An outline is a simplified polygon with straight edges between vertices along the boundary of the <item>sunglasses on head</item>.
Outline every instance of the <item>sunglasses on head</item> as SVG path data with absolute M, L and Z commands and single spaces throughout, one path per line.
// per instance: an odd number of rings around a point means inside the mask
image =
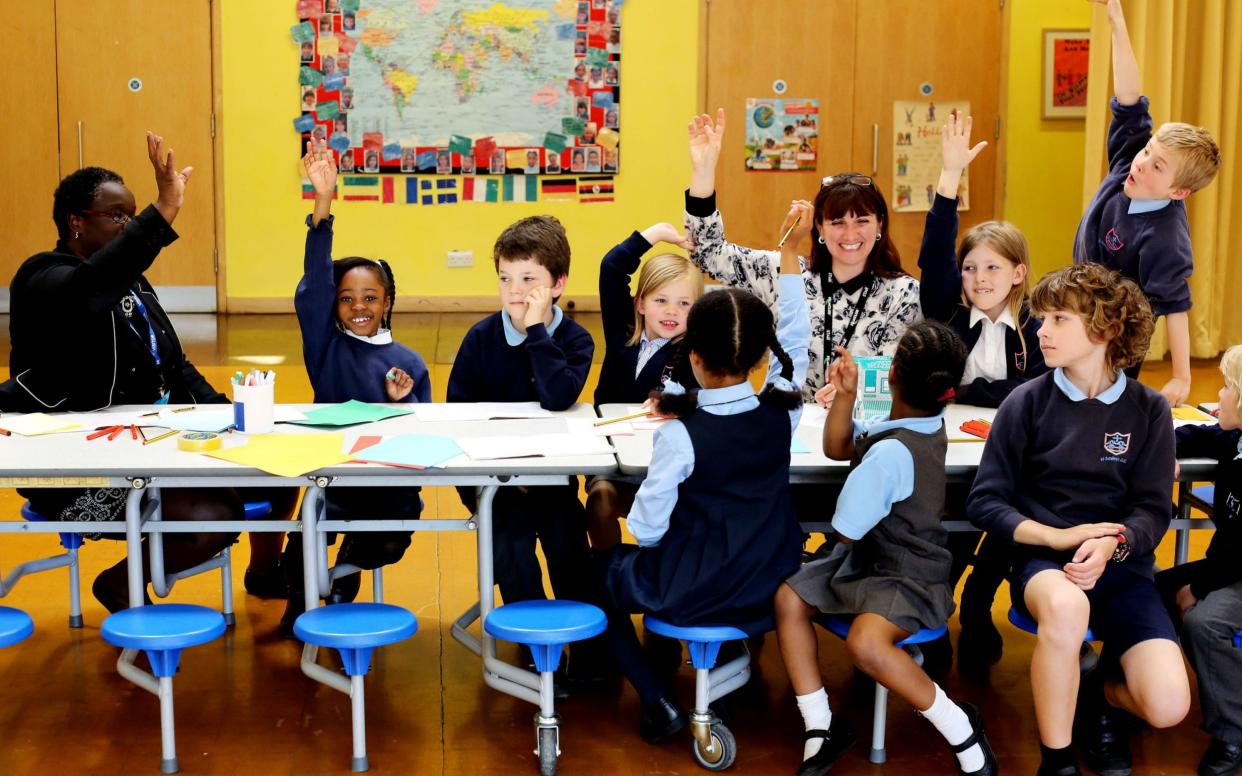
M 851 184 L 857 186 L 869 186 L 874 187 L 874 182 L 872 178 L 868 176 L 858 175 L 847 175 L 831 176 L 826 176 L 821 179 L 821 187 L 838 186 L 836 185 Z

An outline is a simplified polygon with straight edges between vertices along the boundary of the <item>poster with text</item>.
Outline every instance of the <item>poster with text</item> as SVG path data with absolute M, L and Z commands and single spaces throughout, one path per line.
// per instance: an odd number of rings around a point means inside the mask
M 924 100 L 920 101 L 895 101 L 893 112 L 893 186 L 890 203 L 893 212 L 926 212 L 933 202 L 942 162 L 941 149 L 941 128 L 946 123 L 949 113 L 955 110 L 964 116 L 970 116 L 970 103 L 966 101 L 948 102 Z M 959 210 L 969 210 L 968 169 L 962 175 L 958 190 Z
M 746 146 L 745 167 L 751 171 L 812 171 L 816 169 L 819 119 L 819 100 L 813 99 L 747 98 L 746 103 Z

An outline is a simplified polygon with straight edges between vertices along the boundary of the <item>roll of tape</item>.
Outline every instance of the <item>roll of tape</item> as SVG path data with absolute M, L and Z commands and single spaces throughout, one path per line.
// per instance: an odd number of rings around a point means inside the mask
M 178 438 L 178 446 L 181 451 L 199 452 L 219 449 L 222 445 L 222 439 L 219 434 L 207 432 L 184 432 Z

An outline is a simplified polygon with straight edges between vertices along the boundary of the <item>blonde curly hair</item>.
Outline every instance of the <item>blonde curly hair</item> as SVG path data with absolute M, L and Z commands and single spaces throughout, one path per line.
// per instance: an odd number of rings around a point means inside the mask
M 1038 315 L 1060 310 L 1073 312 L 1083 319 L 1089 337 L 1095 342 L 1107 342 L 1106 357 L 1110 368 L 1125 369 L 1141 362 L 1146 354 L 1154 328 L 1154 319 L 1149 302 L 1137 284 L 1115 271 L 1094 263 L 1087 263 L 1070 266 L 1047 274 L 1037 283 L 1030 296 L 1030 308 Z
M 1238 405 L 1237 410 L 1242 411 L 1242 345 L 1234 345 L 1227 349 L 1221 358 L 1220 367 L 1226 385 L 1234 390 L 1238 397 Z

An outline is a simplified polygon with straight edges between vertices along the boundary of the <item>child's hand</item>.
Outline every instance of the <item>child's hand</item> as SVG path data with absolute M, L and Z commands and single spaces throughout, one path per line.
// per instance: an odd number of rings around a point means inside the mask
M 723 108 L 719 108 L 714 122 L 709 114 L 696 115 L 688 125 L 689 149 L 693 170 L 714 170 L 719 157 L 725 125 L 725 113 Z
M 836 394 L 836 387 L 830 383 L 820 388 L 814 396 L 816 403 L 827 411 L 830 411 Z
M 814 225 L 814 210 L 811 202 L 803 200 L 793 200 L 778 233 L 778 242 L 783 238 L 782 247 L 796 252 L 799 245 L 808 238 Z
M 1198 602 L 1191 590 L 1190 585 L 1188 584 L 1178 590 L 1175 596 L 1175 601 L 1183 617 Z
M 950 111 L 948 122 L 942 128 L 942 166 L 946 171 L 959 172 L 964 170 L 983 149 L 988 145 L 987 141 L 981 141 L 972 148 L 969 143 L 973 120 L 970 116 L 964 118 L 960 117 L 957 111 Z
M 1088 539 L 1078 549 L 1072 561 L 1063 567 L 1068 579 L 1079 588 L 1085 590 L 1092 589 L 1104 570 L 1118 544 L 1117 540 L 1111 536 Z
M 154 169 L 157 188 L 157 207 L 170 223 L 172 222 L 165 210 L 169 210 L 174 217 L 182 205 L 183 201 L 185 185 L 190 178 L 193 171 L 193 167 L 187 167 L 179 171 L 175 168 L 174 153 L 171 149 L 164 153 L 164 138 L 147 131 L 146 136 L 148 148 L 148 155 Z
M 1190 387 L 1189 382 L 1183 379 L 1175 377 L 1168 381 L 1161 389 L 1161 393 L 1166 399 L 1171 407 L 1177 407 L 1184 403 L 1188 397 Z
M 642 237 L 653 246 L 657 243 L 662 242 L 670 243 L 688 251 L 692 252 L 695 246 L 692 239 L 687 235 L 679 233 L 676 227 L 666 222 L 659 222 L 641 231 Z
M 835 390 L 835 394 L 839 394 L 843 398 L 847 398 L 852 402 L 857 390 L 858 368 L 851 355 L 845 348 L 838 347 L 834 350 L 839 356 L 832 364 L 829 371 L 829 381 Z
M 410 394 L 414 386 L 414 381 L 408 373 L 397 367 L 391 367 L 385 377 L 385 388 L 388 398 L 395 403 L 401 401 Z
M 1056 529 L 1049 544 L 1052 549 L 1063 551 L 1079 549 L 1085 542 L 1099 538 L 1115 536 L 1122 533 L 1125 526 L 1117 523 L 1095 523 L 1093 524 L 1082 524 L 1070 528 Z
M 674 419 L 678 416 L 672 414 L 662 413 L 656 408 L 655 399 L 649 398 L 642 403 L 642 409 L 648 412 L 651 419 Z
M 324 196 L 330 198 L 334 192 L 337 178 L 337 169 L 335 160 L 332 154 L 328 149 L 325 141 L 321 140 L 316 145 L 316 141 L 313 137 L 307 141 L 307 152 L 303 158 L 303 162 L 307 175 L 313 186 L 317 197 Z
M 543 285 L 533 288 L 524 300 L 527 306 L 524 322 L 526 328 L 545 322 L 546 315 L 552 304 L 551 290 Z

